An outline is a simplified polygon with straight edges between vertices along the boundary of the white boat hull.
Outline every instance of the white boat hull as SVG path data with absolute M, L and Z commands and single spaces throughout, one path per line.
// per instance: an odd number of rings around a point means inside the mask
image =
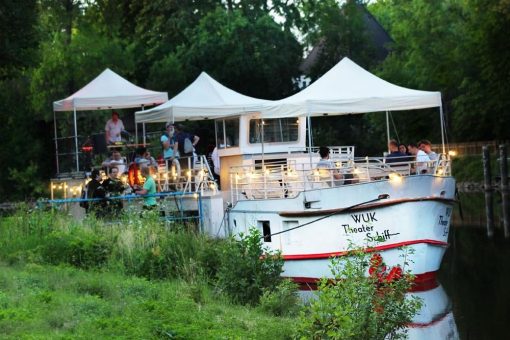
M 251 200 L 240 201 L 229 211 L 229 227 L 232 234 L 246 233 L 250 227 L 257 227 L 264 234 L 272 234 L 271 239 L 265 238 L 265 245 L 271 249 L 280 251 L 285 261 L 283 275 L 303 284 L 307 284 L 322 277 L 331 277 L 329 266 L 331 256 L 344 256 L 349 249 L 362 247 L 379 252 L 388 266 L 399 265 L 417 275 L 427 275 L 438 270 L 446 248 L 454 200 L 455 182 L 452 177 L 440 177 L 425 175 L 405 177 L 397 183 L 386 180 L 302 192 L 294 198 Z M 377 199 L 381 194 L 389 196 L 385 199 Z M 368 201 L 372 203 L 356 205 Z

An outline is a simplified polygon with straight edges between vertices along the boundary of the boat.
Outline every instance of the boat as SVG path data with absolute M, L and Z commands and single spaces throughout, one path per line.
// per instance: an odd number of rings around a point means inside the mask
M 222 181 L 222 187 L 230 187 L 230 207 L 227 211 L 228 221 L 226 225 L 224 236 L 248 233 L 250 228 L 257 228 L 262 233 L 264 245 L 271 250 L 280 252 L 285 262 L 283 276 L 290 278 L 300 285 L 303 290 L 314 289 L 317 281 L 323 277 L 331 277 L 330 258 L 348 255 L 349 251 L 358 248 L 380 253 L 385 263 L 392 267 L 397 265 L 414 274 L 417 282 L 434 280 L 447 246 L 451 214 L 454 202 L 455 181 L 450 175 L 450 160 L 443 156 L 430 164 L 428 174 L 412 174 L 415 161 L 399 163 L 398 167 L 386 163 L 384 158 L 354 157 L 354 146 L 342 147 L 331 147 L 332 159 L 339 171 L 353 176 L 339 186 L 331 175 L 324 176 L 316 167 L 319 157 L 314 147 L 302 152 L 266 154 L 263 162 L 260 156 L 253 155 L 246 162 L 252 164 L 230 167 L 228 185 Z
M 362 248 L 370 252 L 379 252 L 388 266 L 400 266 L 415 275 L 418 282 L 433 281 L 447 247 L 450 221 L 455 200 L 455 180 L 451 175 L 451 162 L 444 136 L 444 123 L 440 93 L 408 89 L 384 81 L 345 58 L 332 69 L 299 93 L 278 101 L 259 100 L 239 94 L 223 86 L 204 73 L 193 83 L 167 103 L 149 110 L 136 112 L 137 123 L 210 119 L 215 120 L 216 142 L 221 163 L 220 179 L 221 191 L 212 182 L 212 169 L 202 160 L 185 174 L 179 174 L 186 183 L 185 188 L 198 193 L 204 202 L 202 231 L 216 237 L 226 237 L 249 232 L 250 228 L 258 228 L 263 238 L 264 246 L 281 254 L 284 260 L 283 275 L 297 282 L 302 289 L 314 289 L 318 279 L 331 276 L 329 268 L 330 257 L 344 257 L 351 248 Z M 319 160 L 318 147 L 313 145 L 311 123 L 313 117 L 356 113 L 419 109 L 439 108 L 439 127 L 442 138 L 442 147 L 436 160 L 427 162 L 424 171 L 416 171 L 419 164 L 406 159 L 396 163 L 387 163 L 384 157 L 357 157 L 355 145 L 328 147 L 335 170 L 343 174 L 342 183 L 335 179 L 331 171 L 325 173 L 317 167 Z M 215 93 L 201 100 L 201 93 Z M 164 174 L 171 172 L 168 163 Z M 165 175 L 165 187 L 170 176 Z
M 346 256 L 351 248 L 362 248 L 370 252 L 380 252 L 387 266 L 399 266 L 414 274 L 418 282 L 433 280 L 446 250 L 455 192 L 455 180 L 451 175 L 451 161 L 447 148 L 440 93 L 404 88 L 390 83 L 361 68 L 348 58 L 344 58 L 328 72 L 300 92 L 282 100 L 272 101 L 248 97 L 225 87 L 204 72 L 191 84 L 172 99 L 154 108 L 135 112 L 135 125 L 156 122 L 214 119 L 217 149 L 220 160 L 220 191 L 214 180 L 211 169 L 204 156 L 186 160 L 186 174 L 167 163 L 159 167 L 157 179 L 163 189 L 196 194 L 186 196 L 179 203 L 179 210 L 198 210 L 201 217 L 200 230 L 213 236 L 227 237 L 249 232 L 250 228 L 257 228 L 263 237 L 264 245 L 271 250 L 280 252 L 284 260 L 283 275 L 297 282 L 302 289 L 314 289 L 318 278 L 330 277 L 329 258 Z M 318 168 L 320 158 L 312 137 L 312 120 L 324 116 L 371 112 L 378 113 L 422 108 L 438 108 L 442 147 L 438 159 L 425 163 L 424 173 L 417 171 L 418 163 L 404 159 L 397 163 L 387 163 L 384 157 L 357 157 L 355 145 L 329 147 L 331 159 L 335 171 L 343 174 L 343 181 L 337 180 L 331 171 Z M 96 102 L 77 102 L 72 96 L 65 100 L 67 107 L 54 102 L 55 110 L 86 110 L 97 107 Z M 67 198 L 67 188 L 72 187 L 71 196 L 77 196 L 77 185 L 69 187 L 67 182 L 58 182 Z M 122 96 L 117 94 L 111 98 L 113 107 L 123 107 Z M 166 94 L 157 94 L 158 101 L 151 97 L 151 103 L 161 102 Z M 145 100 L 137 96 L 134 100 L 143 107 Z M 123 81 L 114 94 L 125 89 Z M 177 202 L 173 197 L 165 203 Z M 57 182 L 51 185 L 52 195 Z M 76 171 L 80 169 L 76 156 Z M 201 198 L 197 208 L 196 196 Z

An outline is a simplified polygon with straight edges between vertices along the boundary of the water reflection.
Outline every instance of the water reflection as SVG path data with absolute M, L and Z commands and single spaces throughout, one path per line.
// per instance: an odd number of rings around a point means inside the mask
M 428 290 L 418 292 L 408 293 L 410 295 L 419 297 L 423 303 L 422 307 L 407 329 L 407 334 L 409 339 L 413 340 L 450 339 L 459 339 L 459 336 L 452 309 L 452 303 L 442 286 L 437 282 L 437 286 Z
M 461 219 L 458 207 L 454 210 L 454 218 L 450 231 L 449 247 L 446 253 L 438 275 L 439 280 L 452 301 L 452 308 L 460 339 L 505 339 L 509 337 L 507 329 L 510 318 L 510 240 L 504 240 L 500 218 L 500 201 L 497 194 L 494 198 L 495 216 L 495 232 L 492 240 L 488 240 L 485 225 L 484 196 L 482 192 L 477 194 L 462 194 L 461 197 L 464 219 Z
M 455 208 L 453 213 L 451 222 L 453 226 L 460 227 L 464 227 L 485 228 L 486 223 L 485 202 L 485 196 L 483 192 L 471 192 L 467 193 L 459 193 L 459 203 Z M 501 221 L 501 197 L 498 192 L 494 192 L 493 199 L 495 228 L 500 228 L 502 224 Z

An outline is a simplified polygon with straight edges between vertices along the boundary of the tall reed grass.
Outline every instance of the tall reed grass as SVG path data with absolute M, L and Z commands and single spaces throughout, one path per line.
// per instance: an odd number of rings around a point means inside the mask
M 194 232 L 191 225 L 163 224 L 156 214 L 147 214 L 142 218 L 138 215 L 126 215 L 120 221 L 113 223 L 88 217 L 83 220 L 76 220 L 64 213 L 52 210 L 47 211 L 20 209 L 16 214 L 0 219 L 0 259 L 10 264 L 18 263 L 69 264 L 79 268 L 115 271 L 123 274 L 140 276 L 153 279 L 179 278 L 188 281 L 207 280 L 215 276 L 219 265 L 218 254 L 222 241 L 212 239 Z

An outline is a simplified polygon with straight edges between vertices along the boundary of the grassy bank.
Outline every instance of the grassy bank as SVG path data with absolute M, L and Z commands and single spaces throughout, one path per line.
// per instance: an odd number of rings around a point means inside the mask
M 104 338 L 239 339 L 330 338 L 347 339 L 358 338 L 383 339 L 398 335 L 417 310 L 419 305 L 403 297 L 412 279 L 399 268 L 387 269 L 381 260 L 376 268 L 371 254 L 357 250 L 338 268 L 334 281 L 324 279 L 318 300 L 305 307 L 298 303 L 295 284 L 281 278 L 283 260 L 279 254 L 265 249 L 259 231 L 253 230 L 247 235 L 239 235 L 235 239 L 217 240 L 196 233 L 193 226 L 162 223 L 157 215 L 127 216 L 115 223 L 88 218 L 78 221 L 61 212 L 22 209 L 14 215 L 0 219 L 0 338 Z
M 218 260 L 221 249 L 217 241 L 191 231 L 192 227 L 162 224 L 156 215 L 147 215 L 144 219 L 137 216 L 124 216 L 122 220 L 112 223 L 91 218 L 78 221 L 63 213 L 52 211 L 29 211 L 21 209 L 18 213 L 0 220 L 0 258 L 10 265 L 31 263 L 55 265 L 65 264 L 84 269 L 97 269 L 129 275 L 134 275 L 151 279 L 193 279 L 214 277 L 219 264 Z
M 233 280 L 237 279 L 235 268 L 226 273 L 224 268 L 250 266 L 250 261 L 243 263 L 242 254 L 233 257 L 227 251 L 237 249 L 227 240 L 214 240 L 194 232 L 194 227 L 161 223 L 156 215 L 138 216 L 125 216 L 120 222 L 112 223 L 91 218 L 78 221 L 61 212 L 20 209 L 15 215 L 0 218 L 0 337 L 15 338 L 106 338 L 110 337 L 143 338 L 211 339 L 222 338 L 287 338 L 292 336 L 296 319 L 276 317 L 258 304 L 258 298 L 264 291 L 264 283 L 256 282 L 257 276 L 248 272 L 254 279 L 239 277 L 239 290 L 252 293 L 252 301 L 234 305 L 234 298 L 217 283 L 233 274 Z M 260 263 L 260 256 L 256 253 L 251 256 Z M 272 274 L 279 278 L 279 270 Z
M 210 289 L 204 285 L 200 301 L 196 302 L 194 289 L 183 281 L 151 281 L 141 278 L 106 272 L 86 271 L 68 267 L 31 264 L 20 266 L 11 266 L 0 264 L 0 337 L 9 339 L 30 338 L 56 339 L 61 338 L 97 338 L 119 337 L 137 339 L 163 338 L 180 339 L 262 339 L 266 338 L 279 339 L 290 338 L 296 321 L 292 319 L 272 317 L 254 308 L 234 305 L 212 293 Z

